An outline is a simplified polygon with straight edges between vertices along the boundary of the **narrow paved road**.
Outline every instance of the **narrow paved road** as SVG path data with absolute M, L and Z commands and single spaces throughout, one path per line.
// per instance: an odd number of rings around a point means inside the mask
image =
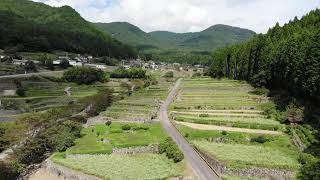
M 167 132 L 173 139 L 178 145 L 184 154 L 184 155 L 186 159 L 195 171 L 201 180 L 211 180 L 220 179 L 215 173 L 206 163 L 199 155 L 191 146 L 168 119 L 168 108 L 169 106 L 173 101 L 176 95 L 181 82 L 181 79 L 179 79 L 174 86 L 169 94 L 169 95 L 166 100 L 161 106 L 160 111 L 160 117 L 161 123 L 164 128 Z
M 20 74 L 10 75 L 0 76 L 0 79 L 8 78 L 12 78 L 25 77 L 30 77 L 34 75 L 48 75 L 58 73 L 63 73 L 63 71 L 50 71 L 46 72 L 40 72 L 36 73 Z

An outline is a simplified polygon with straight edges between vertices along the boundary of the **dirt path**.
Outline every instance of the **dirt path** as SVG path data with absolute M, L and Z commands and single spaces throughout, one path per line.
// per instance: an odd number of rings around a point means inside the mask
M 172 89 L 165 102 L 161 105 L 160 112 L 160 121 L 162 125 L 167 132 L 173 139 L 178 145 L 184 154 L 185 157 L 188 162 L 195 171 L 201 180 L 211 180 L 220 179 L 217 175 L 206 163 L 200 156 L 191 146 L 186 140 L 178 131 L 170 121 L 169 122 L 168 115 L 168 109 L 169 105 L 173 102 L 174 99 L 177 94 L 178 89 L 181 83 L 181 79 L 179 79 L 176 83 L 174 87 Z
M 176 124 L 178 124 L 186 126 L 194 129 L 203 130 L 214 130 L 223 131 L 240 132 L 248 133 L 263 134 L 280 135 L 284 133 L 277 131 L 272 131 L 264 130 L 254 129 L 238 128 L 222 126 L 208 125 L 192 123 L 184 122 L 175 121 Z

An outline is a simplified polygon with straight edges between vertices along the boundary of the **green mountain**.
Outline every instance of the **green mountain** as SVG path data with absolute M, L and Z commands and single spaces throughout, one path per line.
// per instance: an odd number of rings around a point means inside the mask
M 240 43 L 245 41 L 252 37 L 256 33 L 250 30 L 224 25 L 216 25 L 209 28 L 205 30 L 200 32 L 188 33 L 177 33 L 165 31 L 156 31 L 147 33 L 135 26 L 126 22 L 116 22 L 112 23 L 95 23 L 98 27 L 107 32 L 117 39 L 123 42 L 139 48 L 140 49 L 146 48 L 147 49 L 156 47 L 160 49 L 172 49 L 189 50 L 210 51 L 217 48 L 232 44 Z
M 129 44 L 136 47 L 145 47 L 150 46 L 150 48 L 154 47 L 159 45 L 159 42 L 147 33 L 143 31 L 139 28 L 133 25 L 126 22 L 114 22 L 112 23 L 95 23 L 100 29 L 105 31 L 109 33 L 110 35 L 119 40 L 122 42 Z
M 27 0 L 0 0 L 0 49 L 4 49 L 10 52 L 23 51 L 52 51 L 59 50 L 80 53 L 87 53 L 101 56 L 106 55 L 114 57 L 135 57 L 136 53 L 132 48 L 111 37 L 91 23 L 83 19 L 75 10 L 68 6 L 64 6 L 59 8 L 51 7 L 42 3 L 38 3 Z

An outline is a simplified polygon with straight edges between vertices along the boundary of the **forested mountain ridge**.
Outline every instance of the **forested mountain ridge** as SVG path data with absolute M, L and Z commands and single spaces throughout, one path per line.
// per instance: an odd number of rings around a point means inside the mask
M 100 28 L 100 29 L 105 31 L 107 32 L 115 38 L 123 42 L 139 48 L 141 46 L 150 46 L 154 48 L 156 48 L 155 46 L 159 45 L 159 42 L 147 33 L 143 31 L 139 28 L 126 22 L 114 22 L 112 23 L 96 23 L 94 24 Z
M 106 34 L 91 23 L 83 19 L 75 10 L 68 6 L 64 6 L 59 8 L 51 7 L 42 3 L 38 3 L 26 0 L 1 0 L 0 3 L 0 48 L 12 51 L 50 51 L 59 50 L 103 56 L 103 55 L 117 57 L 135 57 L 136 53 L 133 49 Z
M 201 32 L 177 33 L 165 31 L 156 31 L 147 33 L 135 26 L 126 22 L 115 22 L 113 23 L 96 23 L 100 28 L 111 34 L 116 38 L 121 41 L 137 47 L 140 49 L 146 48 L 147 49 L 152 48 L 189 50 L 210 51 L 219 47 L 232 44 L 240 43 L 245 41 L 252 37 L 255 33 L 250 30 L 224 25 L 215 25 Z

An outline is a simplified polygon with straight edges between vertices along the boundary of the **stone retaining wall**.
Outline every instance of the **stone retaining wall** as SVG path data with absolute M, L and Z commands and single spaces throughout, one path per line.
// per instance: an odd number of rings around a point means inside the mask
M 263 168 L 254 167 L 250 168 L 240 169 L 229 168 L 223 164 L 213 158 L 212 157 L 196 148 L 195 148 L 202 158 L 206 160 L 209 165 L 219 173 L 221 174 L 225 174 L 233 176 L 234 176 L 257 177 L 270 179 L 275 180 L 291 180 L 295 178 L 295 173 L 291 171 L 273 169 Z

